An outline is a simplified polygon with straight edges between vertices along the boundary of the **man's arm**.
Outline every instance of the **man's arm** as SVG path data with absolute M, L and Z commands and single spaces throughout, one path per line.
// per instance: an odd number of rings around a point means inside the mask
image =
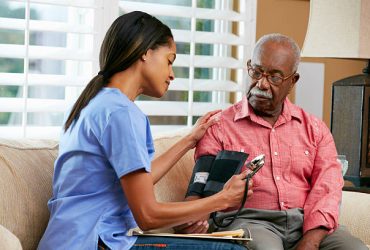
M 302 238 L 299 242 L 295 250 L 315 250 L 319 249 L 320 244 L 323 239 L 327 236 L 328 232 L 329 231 L 325 228 L 316 228 L 318 229 L 313 229 L 308 231 L 304 234 Z
M 303 237 L 300 242 L 297 249 L 311 249 L 307 247 L 313 247 L 312 249 L 318 249 L 318 247 L 327 234 L 332 233 L 338 226 L 339 209 L 341 198 L 343 182 L 340 165 L 337 161 L 337 154 L 333 138 L 329 130 L 322 121 L 316 123 L 315 132 L 318 138 L 317 142 L 316 155 L 312 172 L 311 181 L 311 190 L 307 197 L 304 207 L 304 212 Z

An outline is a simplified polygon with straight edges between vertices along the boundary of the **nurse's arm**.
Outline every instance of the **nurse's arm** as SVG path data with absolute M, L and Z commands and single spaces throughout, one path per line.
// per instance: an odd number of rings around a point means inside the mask
M 190 137 L 188 136 L 184 136 L 186 137 L 181 138 L 178 142 L 171 147 L 161 155 L 154 159 L 151 164 L 151 173 L 153 180 L 154 184 L 165 175 L 186 152 L 193 148 L 194 143 Z
M 143 230 L 147 230 L 165 227 L 171 227 L 185 223 L 185 222 L 198 220 L 212 212 L 221 210 L 238 205 L 241 202 L 244 192 L 245 181 L 243 180 L 246 176 L 246 172 L 234 176 L 228 181 L 220 192 L 210 197 L 192 201 L 176 202 L 169 203 L 157 202 L 154 193 L 153 181 L 151 175 L 143 170 L 139 170 L 121 177 L 121 184 L 128 202 L 130 208 L 139 227 Z
M 185 153 L 196 146 L 197 142 L 202 138 L 208 128 L 218 122 L 218 118 L 213 115 L 217 114 L 222 110 L 216 110 L 209 112 L 200 118 L 199 118 L 189 134 L 182 138 L 165 152 L 152 161 L 151 168 L 151 173 L 154 183 L 155 183 L 166 174 Z

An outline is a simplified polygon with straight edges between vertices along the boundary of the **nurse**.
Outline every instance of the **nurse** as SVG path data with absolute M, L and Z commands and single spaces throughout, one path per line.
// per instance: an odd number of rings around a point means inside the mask
M 66 117 L 64 128 L 60 138 L 59 153 L 55 166 L 53 181 L 53 196 L 49 201 L 50 219 L 38 249 L 137 249 L 141 246 L 165 246 L 180 249 L 192 249 L 204 246 L 208 249 L 245 249 L 239 245 L 225 242 L 160 238 L 130 237 L 126 236 L 127 230 L 138 226 L 144 230 L 165 227 L 169 227 L 196 220 L 212 212 L 239 205 L 243 196 L 246 173 L 233 176 L 221 192 L 211 197 L 195 201 L 170 203 L 162 203 L 155 200 L 153 185 L 188 151 L 193 148 L 208 128 L 218 121 L 211 118 L 217 111 L 211 112 L 200 118 L 191 131 L 166 152 L 153 160 L 154 150 L 150 126 L 147 116 L 136 105 L 134 101 L 141 94 L 158 98 L 164 95 L 174 77 L 172 65 L 176 58 L 176 47 L 171 30 L 152 15 L 136 11 L 117 17 L 107 32 L 100 50 L 100 71 L 88 84 Z

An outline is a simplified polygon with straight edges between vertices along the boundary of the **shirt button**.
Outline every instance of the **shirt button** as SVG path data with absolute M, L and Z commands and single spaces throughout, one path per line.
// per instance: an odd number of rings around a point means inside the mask
M 274 154 L 276 157 L 278 154 L 278 152 L 275 151 Z
M 276 179 L 277 180 L 279 181 L 280 180 L 280 176 L 277 176 Z
M 306 149 L 304 153 L 306 155 L 308 155 L 309 153 Z
M 283 202 L 281 202 L 281 206 L 284 206 L 286 204 Z
M 275 132 L 275 129 L 273 127 L 272 132 Z

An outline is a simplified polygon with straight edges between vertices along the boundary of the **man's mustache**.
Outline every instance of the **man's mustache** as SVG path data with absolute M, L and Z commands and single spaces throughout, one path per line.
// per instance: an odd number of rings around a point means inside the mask
M 268 99 L 272 99 L 272 94 L 264 91 L 262 91 L 256 87 L 254 87 L 250 90 L 249 95 L 253 95 L 262 96 Z

